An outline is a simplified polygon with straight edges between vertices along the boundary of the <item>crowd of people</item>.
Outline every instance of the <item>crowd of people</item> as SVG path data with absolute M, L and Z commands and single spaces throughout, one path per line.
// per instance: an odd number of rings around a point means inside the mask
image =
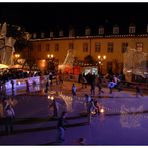
M 114 88 L 117 88 L 119 92 L 122 90 L 122 82 L 125 80 L 120 76 L 122 75 L 97 75 L 89 73 L 87 75 L 83 74 L 79 76 L 79 80 L 78 82 L 82 84 L 82 89 L 84 89 L 88 87 L 89 85 L 90 89 L 90 95 L 88 95 L 89 92 L 86 93 L 84 97 L 85 98 L 86 110 L 87 113 L 89 118 L 89 124 L 91 121 L 91 115 L 93 114 L 98 115 L 100 114 L 101 106 L 96 98 L 94 97 L 96 93 L 95 91 L 95 87 L 99 88 L 98 89 L 98 96 L 100 96 L 103 92 L 104 94 L 103 85 L 105 85 L 108 87 L 109 93 L 110 94 L 112 94 Z M 14 106 L 14 102 L 13 98 L 7 98 L 9 99 L 3 98 L 1 98 L 0 102 L 0 117 L 4 119 L 3 122 L 5 126 L 5 133 L 8 135 L 13 133 L 13 123 L 15 119 L 15 112 L 13 108 Z M 53 99 L 51 106 L 53 106 L 53 117 L 56 117 L 57 119 L 58 141 L 63 142 L 64 140 L 64 133 L 65 129 L 64 124 L 65 124 L 66 112 L 61 112 L 63 113 L 59 116 L 58 117 L 58 112 L 57 103 L 56 99 Z M 53 85 L 53 79 L 56 79 L 56 85 L 63 84 L 63 75 L 62 73 L 58 73 L 56 76 L 51 73 L 49 73 L 48 76 L 47 81 L 45 85 L 46 89 L 45 88 L 45 93 L 48 93 L 49 89 L 48 88 Z M 77 89 L 75 83 L 73 83 L 71 88 L 73 99 L 76 95 L 77 97 Z M 143 95 L 139 86 L 136 86 L 136 96 L 140 95 L 143 96 Z M 78 140 L 80 145 L 82 144 L 83 146 L 84 142 L 84 140 L 85 139 L 81 138 Z M 4 76 L 8 78 L 12 78 L 10 75 L 10 77 L 6 75 Z M 28 88 L 27 84 L 26 82 L 27 90 Z
M 18 79 L 30 77 L 35 76 L 41 76 L 41 71 L 27 71 L 20 69 L 9 69 L 11 70 L 7 70 L 0 73 L 0 81 L 2 82 L 6 82 L 12 79 Z
M 87 85 L 91 86 L 90 87 L 90 92 L 91 96 L 94 96 L 95 94 L 95 87 L 99 88 L 98 89 L 98 94 L 100 97 L 101 93 L 105 93 L 104 92 L 102 89 L 103 85 L 106 85 L 109 89 L 109 93 L 112 94 L 112 92 L 113 88 L 117 88 L 119 92 L 120 91 L 122 90 L 122 85 L 125 79 L 124 79 L 123 75 L 109 75 L 109 74 L 102 76 L 104 75 L 97 75 L 90 73 L 86 74 L 87 75 L 83 74 L 80 74 L 79 77 L 78 82 L 82 84 L 82 88 L 87 88 Z

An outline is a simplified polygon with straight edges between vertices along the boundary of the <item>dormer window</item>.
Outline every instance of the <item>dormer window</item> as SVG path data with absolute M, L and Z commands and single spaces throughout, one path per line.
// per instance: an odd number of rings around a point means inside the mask
M 54 37 L 54 34 L 52 30 L 50 33 L 50 38 Z
M 64 34 L 63 30 L 60 30 L 59 32 L 59 36 L 62 37 L 64 36 Z
M 147 34 L 148 32 L 148 23 L 147 25 Z
M 104 33 L 104 27 L 102 26 L 100 26 L 98 31 L 99 35 L 103 35 Z
M 119 26 L 118 25 L 114 25 L 113 30 L 113 34 L 119 34 Z
M 85 35 L 88 36 L 91 34 L 91 31 L 89 27 L 86 27 L 85 31 Z
M 134 34 L 136 31 L 136 26 L 133 24 L 132 23 L 129 27 L 129 32 L 130 34 Z
M 35 33 L 33 33 L 33 39 L 36 39 L 37 38 L 37 34 Z
M 74 37 L 75 35 L 75 30 L 74 29 L 70 29 L 69 32 L 69 37 Z
M 41 34 L 41 38 L 45 38 L 45 33 L 43 31 Z

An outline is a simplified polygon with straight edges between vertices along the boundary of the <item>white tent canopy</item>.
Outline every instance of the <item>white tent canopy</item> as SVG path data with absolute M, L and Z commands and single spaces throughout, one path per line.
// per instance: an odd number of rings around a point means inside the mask
M 0 69 L 4 69 L 9 67 L 8 66 L 4 64 L 0 64 Z

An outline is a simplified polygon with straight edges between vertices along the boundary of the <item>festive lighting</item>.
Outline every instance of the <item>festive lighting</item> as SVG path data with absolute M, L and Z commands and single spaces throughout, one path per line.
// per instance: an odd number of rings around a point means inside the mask
M 95 109 L 94 111 L 91 111 L 92 116 L 93 115 L 97 114 L 96 113 Z
M 19 58 L 21 56 L 19 54 L 15 54 L 15 58 Z
M 51 55 L 49 54 L 46 56 L 49 58 L 53 58 L 54 56 L 52 53 Z
M 100 110 L 100 113 L 104 113 L 105 111 L 102 107 Z
M 54 97 L 52 95 L 50 99 L 53 100 L 54 100 Z

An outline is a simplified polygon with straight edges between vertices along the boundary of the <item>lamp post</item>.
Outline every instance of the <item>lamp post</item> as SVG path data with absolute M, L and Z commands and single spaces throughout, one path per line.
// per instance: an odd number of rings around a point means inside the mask
M 47 54 L 48 63 L 48 67 L 50 71 L 52 69 L 53 71 L 54 67 L 54 63 L 53 61 L 54 55 L 53 54 Z
M 14 64 L 17 64 L 17 61 L 20 56 L 21 55 L 16 53 L 14 56 L 15 60 L 14 59 Z
M 52 59 L 54 57 L 53 54 L 48 54 L 47 57 L 48 59 Z
M 100 56 L 102 55 L 98 55 L 98 61 L 99 67 L 99 71 L 102 75 L 102 66 L 105 59 L 106 61 L 106 55 Z

